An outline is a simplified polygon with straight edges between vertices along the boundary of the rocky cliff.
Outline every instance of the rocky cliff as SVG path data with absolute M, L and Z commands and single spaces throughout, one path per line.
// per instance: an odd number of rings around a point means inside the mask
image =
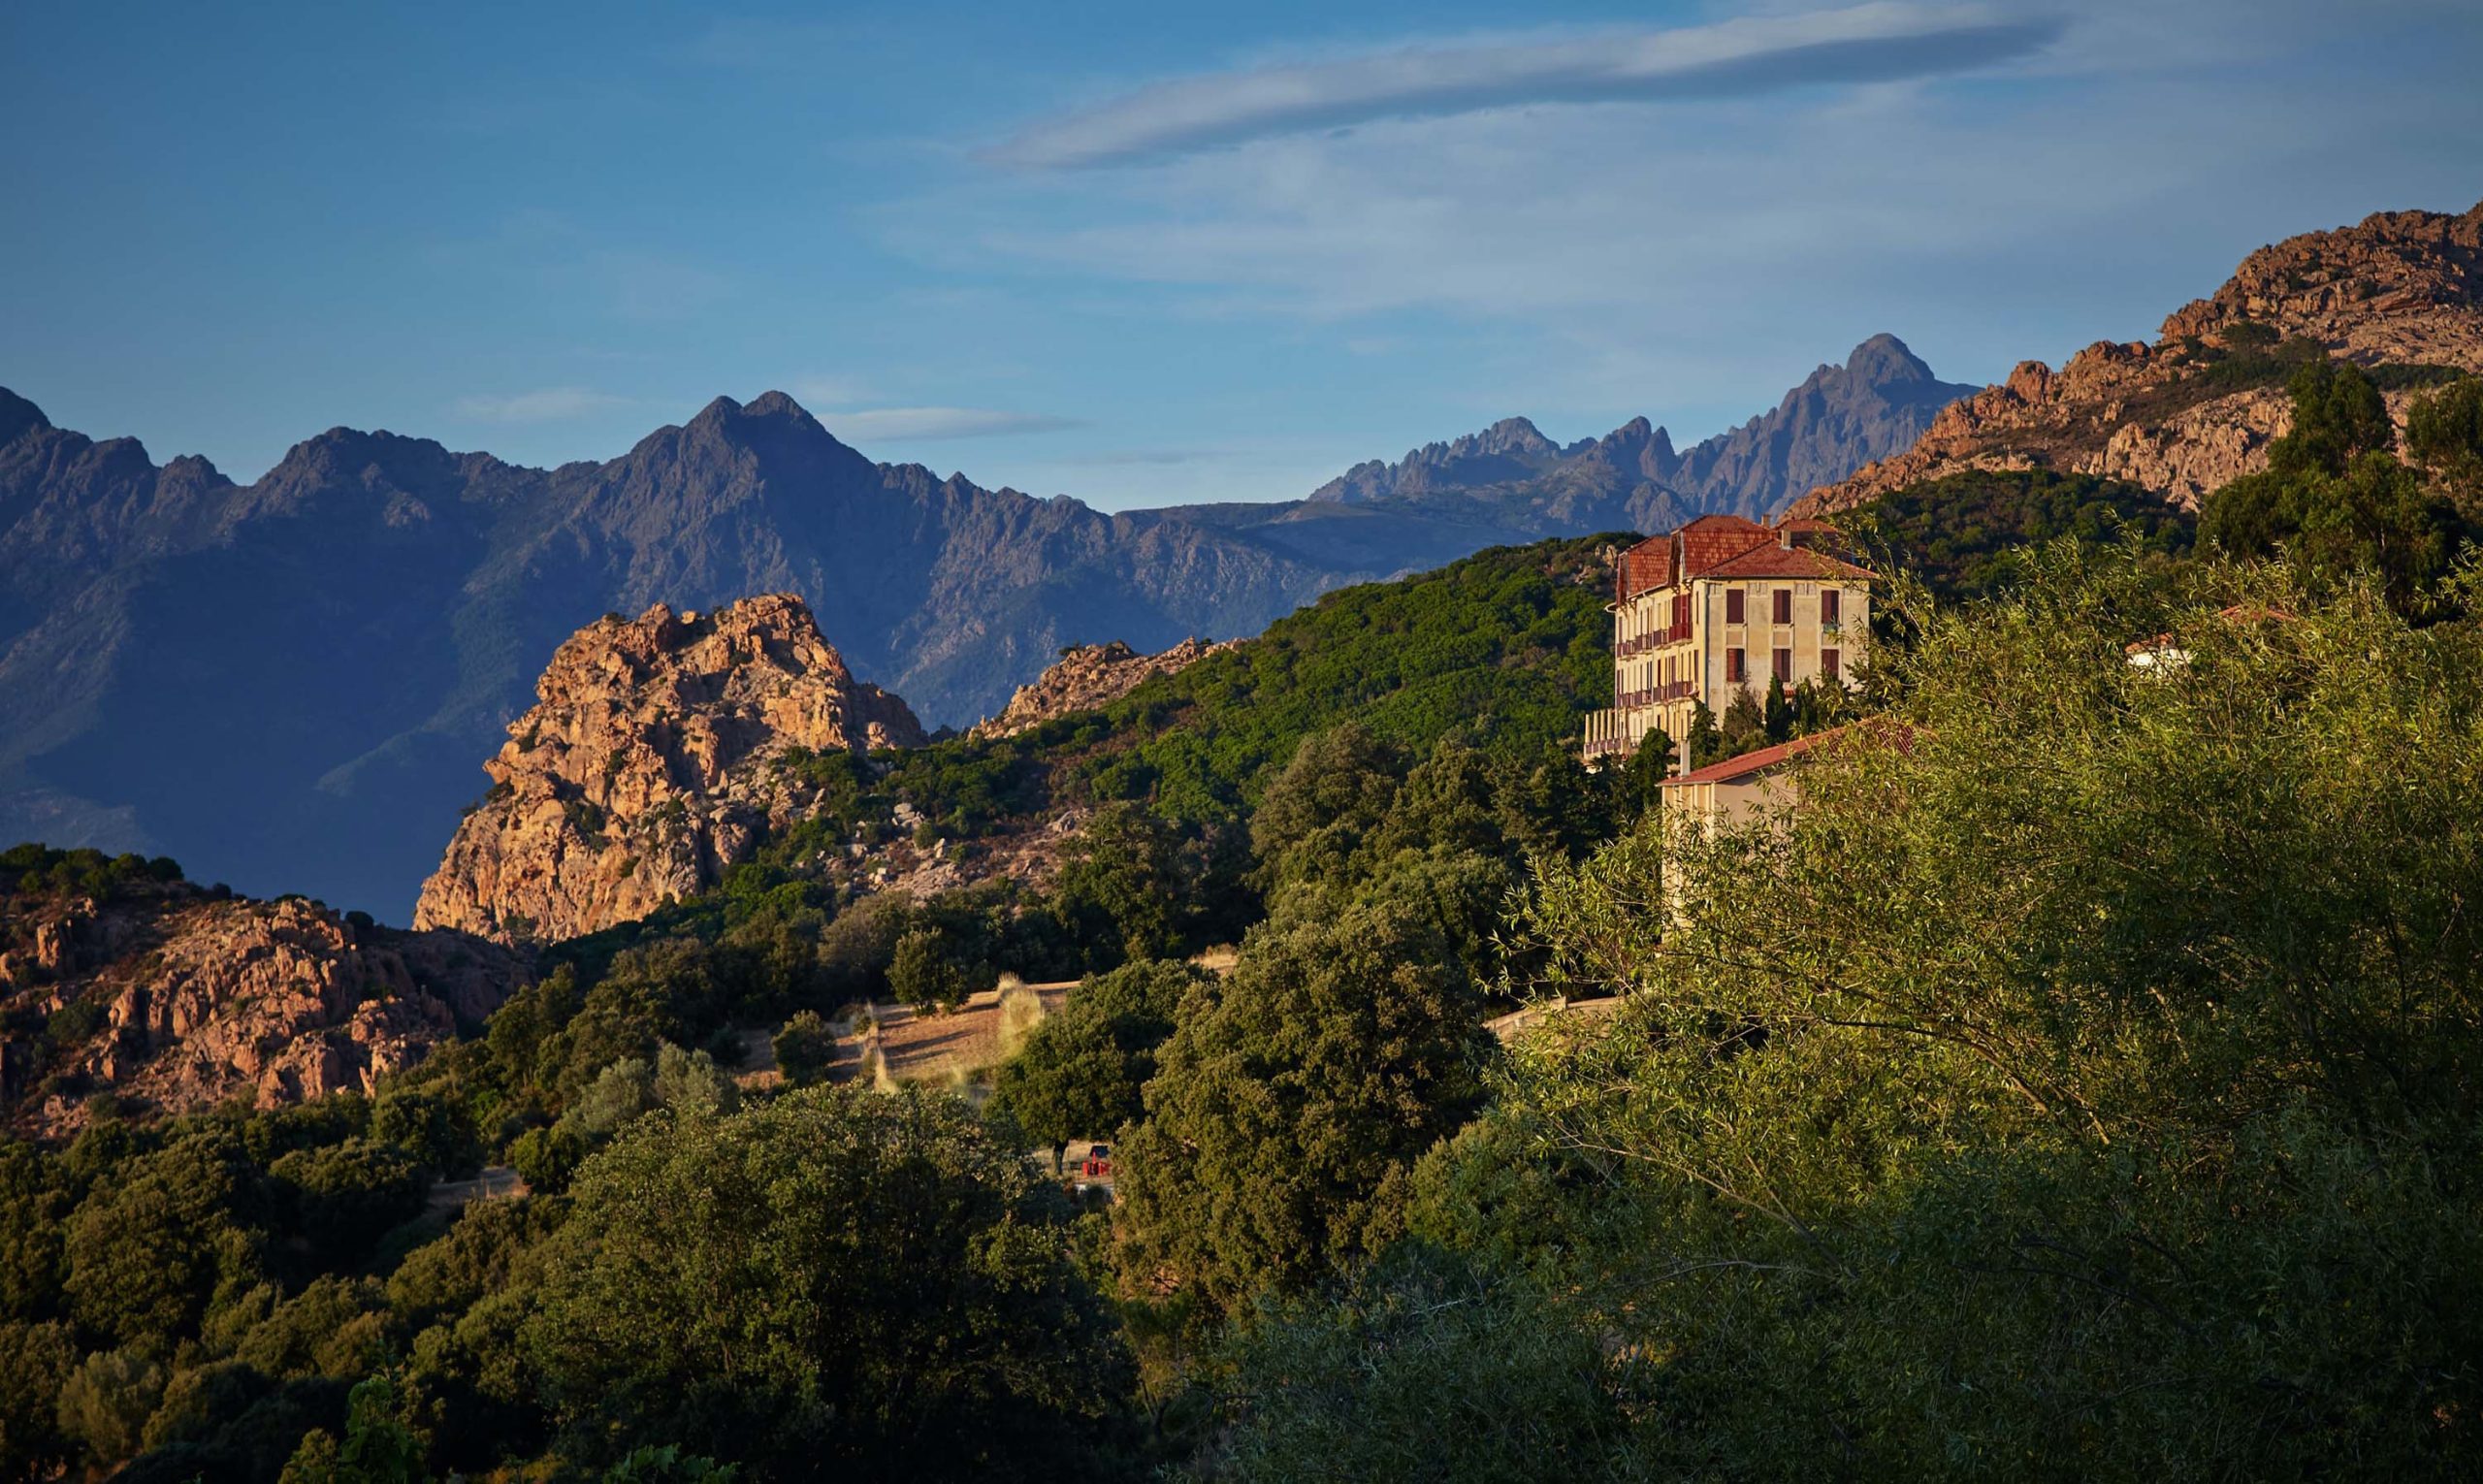
M 2376 214 L 2354 226 L 2306 234 L 2251 253 L 2223 286 L 2167 316 L 2155 343 L 2100 341 L 2074 355 L 2057 372 L 2042 362 L 2022 362 L 2006 381 L 1945 408 L 1912 448 L 1815 489 L 1793 507 L 1798 514 L 1818 514 L 1853 506 L 1914 483 L 1973 468 L 2049 468 L 2127 479 L 2186 507 L 2234 477 L 2264 468 L 2268 446 L 2290 423 L 2284 379 L 2303 355 L 2323 352 L 2382 371 L 2393 411 L 2402 419 L 2408 383 L 2449 370 L 2483 372 L 2483 204 L 2458 216 L 2418 210 Z
M 521 960 L 500 946 L 451 932 L 408 932 L 381 927 L 301 898 L 258 902 L 172 881 L 120 887 L 109 893 L 0 892 L 0 995 L 10 1027 L 0 1048 L 0 1094 L 17 1132 L 63 1137 L 82 1126 L 90 1095 L 110 1091 L 163 1113 L 195 1112 L 242 1095 L 267 1107 L 371 1085 L 380 1075 L 418 1062 L 440 1041 L 473 1030 L 528 976 Z
M 999 715 L 975 726 L 970 734 L 979 737 L 1010 737 L 1054 718 L 1099 708 L 1122 696 L 1155 675 L 1176 673 L 1210 654 L 1233 647 L 1237 641 L 1210 644 L 1195 637 L 1154 655 L 1139 654 L 1123 641 L 1071 647 L 1036 680 L 1018 689 Z
M 461 823 L 437 870 L 423 887 L 415 917 L 417 927 L 452 927 L 503 941 L 563 939 L 630 920 L 716 883 L 726 868 L 748 857 L 771 823 L 783 824 L 809 800 L 798 771 L 779 766 L 790 749 L 827 752 L 921 745 L 925 734 L 904 701 L 854 677 L 798 597 L 775 595 L 746 599 L 703 615 L 656 605 L 632 621 L 610 615 L 562 644 L 537 686 L 538 703 L 508 726 L 509 740 L 485 766 L 493 782 L 485 800 Z

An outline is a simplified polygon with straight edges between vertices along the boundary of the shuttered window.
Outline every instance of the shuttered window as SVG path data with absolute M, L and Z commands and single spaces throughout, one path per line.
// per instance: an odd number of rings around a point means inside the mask
M 1743 590 L 1737 589 L 1728 589 L 1725 595 L 1725 621 L 1729 624 L 1743 624 L 1746 620 L 1746 596 Z
M 1837 649 L 1822 649 L 1821 656 L 1821 664 L 1822 673 L 1827 679 L 1841 679 L 1841 655 Z
M 1775 623 L 1782 625 L 1790 624 L 1792 620 L 1792 594 L 1790 589 L 1779 589 L 1773 595 L 1773 618 Z
M 1726 678 L 1727 683 L 1739 683 L 1747 680 L 1746 652 L 1743 648 L 1728 648 L 1725 653 Z
M 1779 647 L 1773 651 L 1773 673 L 1776 678 L 1790 683 L 1792 677 L 1793 661 L 1791 648 Z
M 1820 594 L 1821 619 L 1823 625 L 1840 623 L 1841 607 L 1841 591 L 1833 588 L 1823 588 Z

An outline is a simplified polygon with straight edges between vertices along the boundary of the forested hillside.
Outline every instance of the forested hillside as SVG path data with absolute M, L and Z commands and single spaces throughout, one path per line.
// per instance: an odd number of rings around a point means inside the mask
M 1609 683 L 1596 541 L 1495 551 L 1424 578 L 1345 592 L 1091 714 L 904 754 L 810 756 L 822 806 L 707 893 L 626 928 L 552 946 L 484 1028 L 360 1093 L 168 1117 L 99 1095 L 74 1142 L 0 1147 L 0 1448 L 16 1473 L 90 1469 L 137 1479 L 512 1477 L 1365 1478 L 2463 1476 L 2483 1458 L 2482 940 L 2468 905 L 2483 889 L 2483 634 L 2471 552 L 2483 381 L 2427 392 L 2402 439 L 2357 371 L 2302 369 L 2267 472 L 2209 496 L 2195 535 L 2093 483 L 2004 475 L 1896 493 L 1873 528 L 1903 565 L 1856 707 L 1884 718 L 1808 755 L 1796 805 L 1717 831 L 1666 826 L 1653 755 L 1596 773 L 1574 759 L 1575 722 Z M 870 1002 L 948 1007 L 1009 973 L 1082 982 L 952 1081 L 877 1090 Z M 855 877 L 905 804 L 925 855 L 966 864 L 1067 815 L 1053 867 L 916 892 Z M 1538 992 L 1621 1005 L 1496 1041 L 1486 1017 Z M 1069 1140 L 1113 1147 L 1111 1195 L 1052 1178 Z M 1803 724 L 1786 697 L 1693 750 Z M 496 1197 L 463 1178 L 505 1163 L 529 1193 Z

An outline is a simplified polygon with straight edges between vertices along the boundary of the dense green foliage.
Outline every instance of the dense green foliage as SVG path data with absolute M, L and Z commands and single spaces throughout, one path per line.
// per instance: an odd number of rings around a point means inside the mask
M 547 1246 L 547 1276 L 523 1339 L 572 1458 L 601 1464 L 664 1440 L 780 1478 L 843 1468 L 941 1477 L 1077 1476 L 1091 1422 L 1124 1390 L 1118 1339 L 1072 1259 L 1066 1207 L 1019 1156 L 951 1099 L 813 1087 L 733 1118 L 660 1114 L 586 1166 L 572 1193 L 573 1213 Z
M 2460 551 L 2473 539 L 2473 523 L 2446 492 L 2396 455 L 2397 435 L 2379 387 L 2358 367 L 2322 360 L 2305 365 L 2291 379 L 2292 426 L 2271 446 L 2268 469 L 2234 481 L 2203 502 L 2201 533 L 2236 555 L 2262 556 L 2282 550 L 2311 572 L 2333 577 L 2363 569 L 2376 570 L 2400 606 L 2422 607 Z M 2477 458 L 2474 420 L 2458 412 L 2474 394 L 2454 388 L 2425 404 L 2424 455 L 2457 478 Z
M 1612 1366 L 1594 1333 L 1532 1281 L 1409 1242 L 1326 1296 L 1266 1301 L 1208 1357 L 1205 1368 L 1228 1395 L 1249 1398 L 1248 1406 L 1208 1443 L 1198 1472 L 1218 1479 L 1287 1481 L 1318 1478 L 1478 1481 L 1631 1477 L 1628 1369 Z M 1421 1427 L 1395 1425 L 1419 1416 Z
M 1402 1228 L 1403 1186 L 1415 1159 L 1457 1126 L 1478 1098 L 1479 1033 L 1471 987 L 1439 933 L 1401 907 L 1354 907 L 1332 920 L 1276 919 L 1254 931 L 1233 975 L 1197 1000 L 1159 1053 L 1157 1073 L 1145 1090 L 1145 1116 L 1120 1143 L 1123 1260 L 1141 1274 L 1168 1274 L 1220 1306 L 1270 1288 L 1301 1287 L 1355 1257 L 1378 1252 Z
M 131 853 L 111 856 L 92 849 L 60 850 L 30 842 L 0 851 L 0 895 L 20 892 L 31 894 L 76 894 L 106 902 L 137 889 L 181 881 L 180 865 L 169 857 L 145 857 Z
M 2435 485 L 2451 493 L 2470 508 L 2483 499 L 2483 377 L 2466 376 L 2435 392 L 2416 395 L 2409 403 L 2404 442 L 2408 460 L 2425 470 Z
M 1634 992 L 1621 1016 L 1529 1041 L 1495 1080 L 1492 1107 L 1417 1170 L 1405 1220 L 1601 1357 L 1596 1387 L 1629 1418 L 1628 1463 L 1652 1474 L 2147 1478 L 2467 1473 L 2483 1451 L 2483 1183 L 2477 1183 L 2483 928 L 2466 908 L 2483 887 L 2483 631 L 2465 622 L 2409 628 L 2369 580 L 2317 590 L 2272 570 L 2202 566 L 2168 584 L 2134 559 L 2052 551 L 2003 605 L 1921 616 L 1917 645 L 1886 662 L 1911 732 L 1882 731 L 1818 757 L 1794 812 L 1712 835 L 1643 828 L 1579 865 L 1547 870 L 1526 928 L 1562 977 Z M 1434 1445 L 1437 1403 L 1494 1387 L 1510 1410 L 1587 1419 L 1566 1436 L 1604 1446 L 1571 1366 L 1531 1371 L 1489 1319 L 1427 1313 L 1382 1284 L 1331 1315 L 1297 1310 L 1237 1343 L 1242 1458 L 1287 1458 L 1317 1442 L 1409 1458 Z M 2131 666 L 2127 636 L 2171 630 L 2187 663 Z
M 0 1231 L 8 1263 L 0 1309 L 0 1477 L 37 1477 L 86 1464 L 140 1480 L 411 1479 L 534 1461 L 553 1477 L 637 1462 L 629 1477 L 712 1477 L 711 1461 L 741 1461 L 758 1477 L 809 1477 L 829 1459 L 916 1467 L 928 1477 L 1109 1476 L 1115 1467 L 1104 1419 L 1126 1394 L 1127 1358 L 1080 1259 L 1070 1210 L 1022 1159 L 1014 1138 L 948 1100 L 812 1088 L 742 1113 L 702 1058 L 671 1048 L 653 1066 L 614 1063 L 558 1127 L 606 1147 L 581 1158 L 571 1194 L 427 1210 L 428 1169 L 354 1099 L 274 1113 L 227 1113 L 144 1127 L 103 1121 L 62 1150 L 0 1145 Z
M 2027 553 L 2063 536 L 2092 543 L 2124 543 L 2170 560 L 2185 555 L 2193 544 L 2195 521 L 2149 490 L 2098 476 L 2063 474 L 2048 470 L 1968 470 L 1909 486 L 1840 516 L 1879 565 L 1913 574 L 1943 598 L 1987 598 L 2022 572 Z
M 1209 983 L 1209 976 L 1185 964 L 1159 960 L 1135 962 L 1084 982 L 1059 1012 L 1037 1024 L 1018 1052 L 999 1069 L 994 1094 L 1029 1138 L 1041 1145 L 1060 1146 L 1079 1137 L 1108 1139 L 1143 1113 L 1142 1091 L 1154 1073 L 1158 1048 L 1172 1035 L 1184 996 Z
M 1487 551 L 1420 576 L 1340 590 L 1274 624 L 1256 639 L 1147 683 L 1101 711 L 1053 721 L 1012 739 L 952 741 L 896 757 L 883 786 L 959 834 L 1057 802 L 1138 800 L 1162 819 L 1186 826 L 1243 821 L 1268 777 L 1292 758 L 1304 739 L 1350 718 L 1394 745 L 1421 749 L 1453 730 L 1476 744 L 1526 752 L 1575 739 L 1581 715 L 1609 702 L 1610 661 L 1599 552 L 1618 537 L 1595 537 Z

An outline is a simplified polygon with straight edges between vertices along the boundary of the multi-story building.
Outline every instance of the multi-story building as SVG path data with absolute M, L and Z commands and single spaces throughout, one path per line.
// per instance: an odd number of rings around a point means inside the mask
M 1583 754 L 1588 761 L 1633 753 L 1647 734 L 1660 727 L 1678 743 L 1686 738 L 1701 702 L 1719 717 L 1745 686 L 1757 695 L 1776 678 L 1791 688 L 1813 680 L 1844 683 L 1868 637 L 1871 572 L 1824 549 L 1838 538 L 1834 528 L 1818 521 L 1786 520 L 1769 527 L 1730 515 L 1707 515 L 1626 550 L 1616 562 L 1613 644 L 1615 671 L 1613 706 L 1589 716 Z

